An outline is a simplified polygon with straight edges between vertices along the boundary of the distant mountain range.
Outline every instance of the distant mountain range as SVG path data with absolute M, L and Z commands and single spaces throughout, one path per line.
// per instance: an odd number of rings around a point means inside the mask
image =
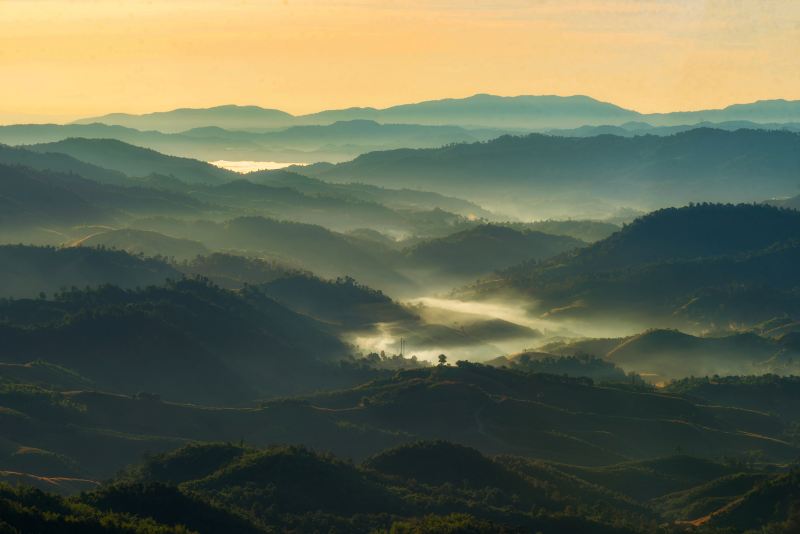
M 470 130 L 457 126 L 435 126 L 408 124 L 383 124 L 370 120 L 348 120 L 325 125 L 308 125 L 292 126 L 276 131 L 244 131 L 221 128 L 216 122 L 184 131 L 167 133 L 150 129 L 142 130 L 126 126 L 99 123 L 83 124 L 27 124 L 0 126 L 0 143 L 23 145 L 58 142 L 69 138 L 112 139 L 173 155 L 209 161 L 224 160 L 285 161 L 292 162 L 341 161 L 351 159 L 364 152 L 402 147 L 418 148 L 435 147 L 453 143 L 472 142 L 491 139 L 508 131 L 501 129 L 488 129 Z M 206 120 L 216 121 L 210 114 Z
M 649 209 L 706 200 L 738 202 L 794 195 L 800 182 L 800 133 L 754 130 L 728 131 L 700 128 L 667 136 L 622 137 L 605 135 L 585 138 L 559 137 L 537 134 L 522 136 L 504 136 L 489 142 L 457 145 L 433 149 L 403 149 L 365 154 L 352 161 L 334 165 L 307 166 L 301 172 L 329 181 L 360 181 L 376 185 L 397 184 L 478 199 L 486 206 L 510 206 L 521 214 L 556 217 L 568 206 L 589 216 L 609 207 L 603 203 L 633 206 Z
M 171 155 L 209 161 L 258 161 L 291 163 L 344 162 L 366 153 L 403 148 L 437 148 L 454 144 L 484 142 L 507 134 L 518 135 L 537 133 L 567 137 L 590 137 L 608 134 L 626 137 L 653 135 L 666 136 L 698 128 L 712 128 L 731 131 L 745 129 L 800 131 L 800 101 L 770 100 L 712 110 L 654 114 L 643 114 L 584 96 L 532 96 L 502 97 L 490 95 L 476 95 L 468 98 L 436 100 L 381 109 L 353 108 L 295 116 L 278 110 L 230 105 L 199 109 L 182 109 L 138 115 L 118 113 L 84 119 L 68 124 L 19 124 L 0 126 L 0 143 L 16 146 L 60 142 L 69 138 L 112 139 Z
M 697 123 L 668 126 L 655 126 L 646 122 L 634 121 L 615 126 L 611 125 L 585 125 L 577 128 L 567 129 L 551 129 L 543 132 L 552 135 L 570 137 L 589 137 L 601 135 L 613 135 L 627 137 L 643 135 L 654 135 L 665 136 L 700 128 L 710 128 L 729 131 L 734 131 L 742 129 L 767 130 L 778 130 L 796 132 L 800 132 L 800 123 L 794 122 L 756 122 L 748 120 L 734 120 L 718 122 L 704 121 Z
M 78 124 L 100 123 L 173 133 L 206 126 L 216 126 L 228 129 L 276 129 L 299 125 L 325 125 L 339 121 L 368 120 L 387 123 L 523 129 L 573 128 L 585 125 L 619 125 L 632 121 L 644 121 L 656 126 L 670 126 L 707 121 L 800 122 L 800 101 L 767 100 L 729 106 L 721 109 L 681 112 L 644 114 L 585 96 L 530 95 L 507 97 L 484 94 L 478 94 L 470 97 L 436 100 L 395 106 L 383 109 L 369 108 L 354 108 L 322 111 L 317 113 L 295 116 L 279 110 L 250 106 L 229 105 L 197 109 L 182 109 L 138 115 L 118 113 L 78 120 Z

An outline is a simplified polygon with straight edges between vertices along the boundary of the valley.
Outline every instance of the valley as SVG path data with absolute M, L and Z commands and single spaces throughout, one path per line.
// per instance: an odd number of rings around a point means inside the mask
M 0 534 L 298 534 L 313 533 L 362 534 L 779 534 L 800 532 L 800 105 L 795 75 L 798 10 L 786 2 L 501 2 L 179 2 L 9 1 L 0 6 L 0 68 L 8 77 L 0 115 Z

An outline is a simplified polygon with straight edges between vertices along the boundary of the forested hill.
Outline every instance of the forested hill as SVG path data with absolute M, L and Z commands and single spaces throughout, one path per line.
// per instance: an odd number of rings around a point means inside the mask
M 777 316 L 796 313 L 800 306 L 793 293 L 800 283 L 795 267 L 800 251 L 800 212 L 761 205 L 732 205 L 703 204 L 660 210 L 639 219 L 607 238 L 590 245 L 542 262 L 527 262 L 507 270 L 497 280 L 477 285 L 470 290 L 483 297 L 501 294 L 528 295 L 539 302 L 543 313 L 597 316 L 610 311 L 627 318 L 677 326 L 698 322 L 706 327 L 731 321 L 755 323 Z
M 504 136 L 489 142 L 453 145 L 437 149 L 402 149 L 364 154 L 354 160 L 331 167 L 320 167 L 316 176 L 325 179 L 362 181 L 366 183 L 403 185 L 465 195 L 465 186 L 485 198 L 499 198 L 506 187 L 529 195 L 550 195 L 559 191 L 573 195 L 583 192 L 624 202 L 636 201 L 653 205 L 711 199 L 719 201 L 743 201 L 789 195 L 796 192 L 800 167 L 800 134 L 780 131 L 747 130 L 729 131 L 700 128 L 668 136 L 642 136 L 629 138 L 606 135 L 584 138 L 568 138 L 536 134 L 520 137 Z

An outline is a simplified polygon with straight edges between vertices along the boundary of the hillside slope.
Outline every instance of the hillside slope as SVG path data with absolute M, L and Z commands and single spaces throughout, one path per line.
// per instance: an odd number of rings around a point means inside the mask
M 654 208 L 705 200 L 732 202 L 752 201 L 795 194 L 800 164 L 797 154 L 800 146 L 800 133 L 756 130 L 725 131 L 701 128 L 664 137 L 646 136 L 627 138 L 607 135 L 585 138 L 556 137 L 534 134 L 522 137 L 504 136 L 489 142 L 449 146 L 437 149 L 399 150 L 368 153 L 346 163 L 305 171 L 323 179 L 335 181 L 361 181 L 372 184 L 423 188 L 446 194 L 469 195 L 470 200 L 514 205 L 517 210 L 535 210 L 541 216 L 557 216 L 578 206 L 584 211 L 600 209 L 604 203 Z
M 800 212 L 759 205 L 712 205 L 660 210 L 639 219 L 604 240 L 540 263 L 526 262 L 509 269 L 496 280 L 476 285 L 464 294 L 482 298 L 494 295 L 526 295 L 538 301 L 538 310 L 549 315 L 596 317 L 600 313 L 611 311 L 618 317 L 636 321 L 644 325 L 705 326 L 724 325 L 734 321 L 752 325 L 779 315 L 796 313 L 800 307 L 795 288 L 800 287 L 800 280 L 794 268 L 800 256 Z

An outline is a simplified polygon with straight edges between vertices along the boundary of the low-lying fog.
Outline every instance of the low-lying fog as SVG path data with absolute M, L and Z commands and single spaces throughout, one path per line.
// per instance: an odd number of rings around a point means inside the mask
M 246 173 L 264 170 L 274 170 L 281 169 L 292 166 L 299 166 L 306 165 L 306 163 L 288 162 L 262 161 L 239 161 L 218 160 L 208 162 L 215 166 L 244 174 Z
M 634 335 L 648 326 L 628 322 L 588 320 L 555 320 L 540 317 L 528 311 L 523 303 L 510 301 L 469 301 L 437 296 L 413 298 L 402 302 L 422 320 L 414 323 L 400 321 L 378 323 L 373 331 L 352 334 L 348 340 L 364 353 L 384 351 L 388 354 L 401 353 L 401 338 L 405 344 L 405 355 L 432 362 L 437 361 L 438 355 L 444 353 L 453 361 L 461 360 L 482 361 L 536 349 L 553 342 L 589 338 L 615 338 Z

